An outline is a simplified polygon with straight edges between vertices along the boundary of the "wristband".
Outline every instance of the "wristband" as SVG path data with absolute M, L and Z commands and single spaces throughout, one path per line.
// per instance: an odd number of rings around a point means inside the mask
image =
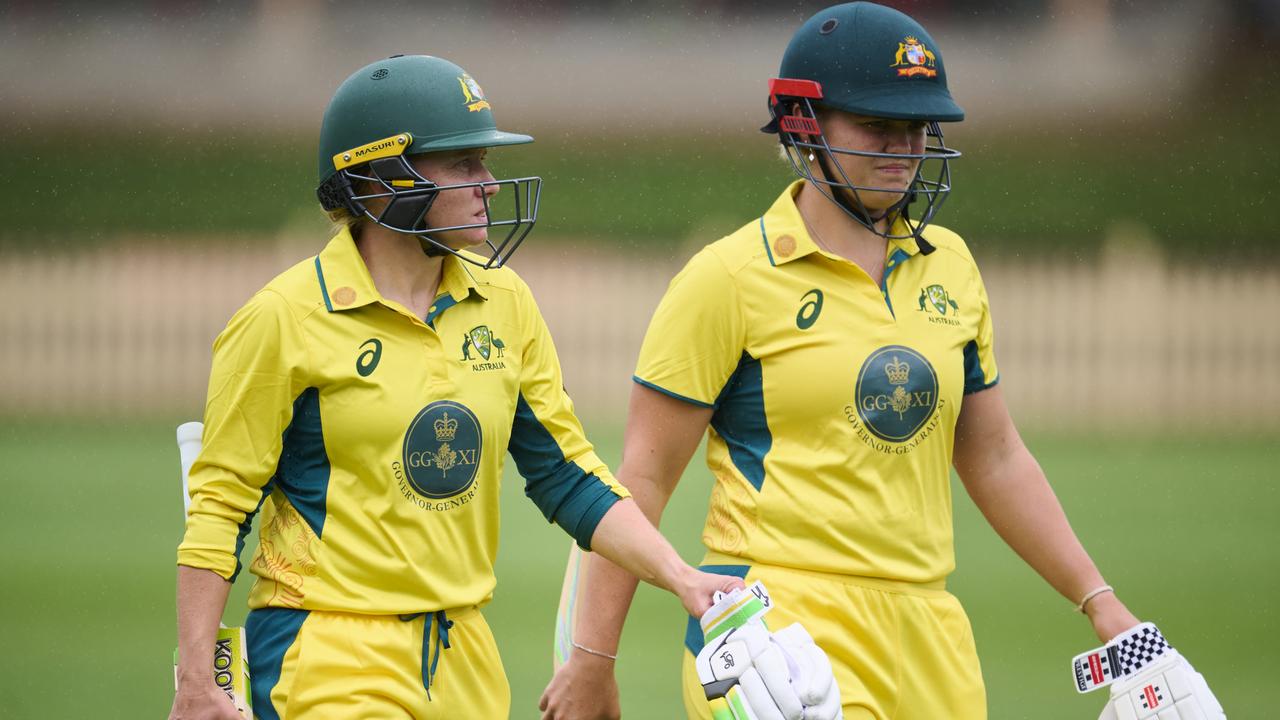
M 1076 606 L 1076 611 L 1085 614 L 1087 603 L 1097 596 L 1106 592 L 1114 592 L 1113 586 L 1107 585 L 1103 585 L 1092 590 L 1085 594 Z
M 590 654 L 617 661 L 617 654 L 610 654 L 589 648 L 580 644 L 575 641 L 571 640 L 571 645 L 575 648 Z

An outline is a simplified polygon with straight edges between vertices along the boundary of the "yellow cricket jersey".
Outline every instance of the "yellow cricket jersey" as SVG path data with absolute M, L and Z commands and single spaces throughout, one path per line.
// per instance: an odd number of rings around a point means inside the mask
M 480 270 L 446 255 L 439 293 L 425 320 L 379 294 L 349 232 L 343 230 L 317 255 L 280 274 L 238 311 L 215 343 L 202 450 L 191 471 L 191 509 L 177 562 L 235 578 L 240 551 L 254 513 L 261 506 L 261 542 L 249 568 L 257 577 L 249 605 L 380 614 L 413 613 L 481 604 L 491 598 L 499 528 L 499 486 L 505 454 L 510 451 L 526 481 L 525 491 L 549 520 L 559 523 L 585 548 L 602 515 L 625 493 L 586 440 L 563 386 L 558 359 L 545 324 L 527 286 L 509 269 Z
M 716 481 L 702 539 L 711 552 L 755 562 L 817 571 L 922 583 L 940 582 L 954 567 L 949 473 L 956 420 L 964 394 L 986 389 L 998 382 L 987 296 L 973 259 L 960 236 L 931 224 L 924 237 L 937 249 L 924 255 L 913 239 L 889 241 L 884 276 L 874 280 L 852 262 L 818 249 L 793 203 L 802 181 L 789 187 L 763 217 L 697 253 L 671 283 L 652 320 L 641 350 L 635 381 L 713 411 L 706 459 Z

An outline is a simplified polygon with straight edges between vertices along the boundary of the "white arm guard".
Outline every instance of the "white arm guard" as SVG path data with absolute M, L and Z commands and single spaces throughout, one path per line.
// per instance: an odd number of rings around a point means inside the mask
M 761 618 L 773 605 L 762 584 L 758 582 L 745 590 L 717 597 L 717 602 L 700 620 L 707 643 L 694 662 L 705 693 L 711 704 L 715 720 L 833 720 L 842 716 L 839 691 L 834 681 L 829 660 L 798 622 L 776 634 L 770 634 Z
M 1084 693 L 1109 685 L 1111 697 L 1098 720 L 1225 720 L 1225 713 L 1202 676 L 1176 651 L 1171 647 L 1153 624 L 1143 623 L 1111 640 L 1106 646 L 1077 656 L 1072 662 L 1077 691 Z

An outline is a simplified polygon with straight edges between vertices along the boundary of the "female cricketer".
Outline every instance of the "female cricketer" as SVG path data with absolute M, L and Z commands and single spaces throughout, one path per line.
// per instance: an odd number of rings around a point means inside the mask
M 949 162 L 960 154 L 945 145 L 940 124 L 964 119 L 948 89 L 941 51 L 923 27 L 899 11 L 859 1 L 829 8 L 809 19 L 792 38 L 769 90 L 770 123 L 799 179 L 763 215 L 697 253 L 674 279 L 653 317 L 638 360 L 619 476 L 654 523 L 708 426 L 707 463 L 716 480 L 702 536 L 708 551 L 702 569 L 765 581 L 775 604 L 770 625 L 800 622 L 830 657 L 846 719 L 957 720 L 986 717 L 985 690 L 969 622 L 957 599 L 944 589 L 954 561 L 949 469 L 954 465 L 970 495 L 1002 538 L 1059 592 L 1084 611 L 1103 643 L 1142 625 L 1110 589 L 1073 532 L 1043 473 L 1019 437 L 999 388 L 987 294 L 972 256 L 960 236 L 931 222 L 950 189 Z M 543 696 L 544 719 L 617 716 L 618 693 L 610 659 L 576 651 L 557 672 Z M 573 640 L 613 654 L 636 582 L 600 557 L 588 559 Z M 704 641 L 696 621 L 689 622 L 683 696 L 690 717 L 711 717 L 693 662 Z
M 451 62 L 430 56 L 395 56 L 359 69 L 338 88 L 324 116 L 320 140 L 318 197 L 342 228 L 321 252 L 277 276 L 236 313 L 215 343 L 201 452 L 191 470 L 191 510 L 178 555 L 179 684 L 171 718 L 238 718 L 210 675 L 213 640 L 252 517 L 261 510 L 261 541 L 249 567 L 256 576 L 246 625 L 254 711 L 258 718 L 507 718 L 511 696 L 494 640 L 479 610 L 492 596 L 499 524 L 499 483 L 507 451 L 526 480 L 525 492 L 546 516 L 587 547 L 678 596 L 693 614 L 707 610 L 714 592 L 741 587 L 740 579 L 700 573 L 682 562 L 592 451 L 565 393 L 553 341 L 526 284 L 502 265 L 536 221 L 540 178 L 496 180 L 485 167 L 486 148 L 533 141 L 495 128 L 490 101 L 472 77 Z M 495 215 L 503 189 L 512 212 Z M 506 230 L 497 244 L 487 237 L 491 228 Z

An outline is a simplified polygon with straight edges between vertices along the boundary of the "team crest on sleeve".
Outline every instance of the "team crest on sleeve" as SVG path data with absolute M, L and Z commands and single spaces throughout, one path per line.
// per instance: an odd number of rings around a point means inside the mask
M 926 47 L 920 40 L 913 36 L 907 36 L 899 43 L 892 67 L 897 70 L 897 76 L 906 77 L 922 76 L 931 78 L 937 75 L 935 54 Z
M 474 481 L 477 474 L 482 448 L 482 431 L 476 416 L 469 408 L 455 401 L 438 401 L 429 404 L 418 413 L 406 431 L 400 463 L 393 465 L 404 496 L 427 510 L 448 510 L 466 504 L 475 494 Z
M 464 73 L 463 75 L 457 78 L 464 96 L 464 103 L 470 112 L 475 112 L 486 109 L 490 109 L 490 105 L 486 99 L 483 91 L 477 82 L 469 75 Z
M 845 407 L 846 415 L 863 441 L 882 452 L 897 454 L 908 452 L 926 439 L 938 425 L 940 415 L 935 412 L 940 405 L 938 380 L 934 368 L 922 354 L 905 346 L 889 345 L 875 351 L 863 362 L 856 385 L 854 402 Z

